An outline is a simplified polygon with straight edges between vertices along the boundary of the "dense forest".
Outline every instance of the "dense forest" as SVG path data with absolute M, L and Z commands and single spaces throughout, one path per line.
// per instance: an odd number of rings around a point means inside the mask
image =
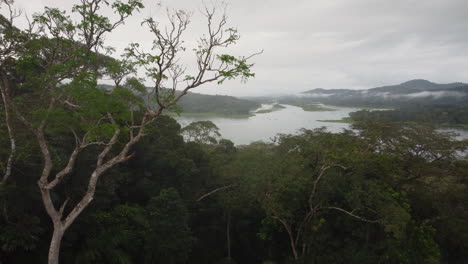
M 468 129 L 468 107 L 421 107 L 415 106 L 413 107 L 405 107 L 396 109 L 381 111 L 375 111 L 363 110 L 351 113 L 350 116 L 354 121 L 375 121 L 398 122 L 417 122 L 430 123 L 434 125 L 452 127 L 456 127 Z
M 185 113 L 214 114 L 223 115 L 247 115 L 254 110 L 262 106 L 259 102 L 251 100 L 241 99 L 232 96 L 218 95 L 210 95 L 191 92 L 187 92 L 189 96 L 184 96 L 178 101 L 177 108 L 173 109 L 173 112 L 180 114 Z M 106 85 L 100 84 L 99 87 L 110 91 L 116 86 L 110 85 Z M 146 103 L 151 104 L 150 99 Z M 146 87 L 147 90 L 151 89 L 150 87 Z M 176 94 L 180 94 L 177 91 Z
M 359 132 L 346 131 L 340 134 L 332 134 L 322 130 L 304 131 L 298 135 L 282 135 L 272 144 L 259 142 L 237 147 L 227 139 L 211 140 L 217 128 L 206 126 L 209 131 L 185 143 L 180 125 L 170 117 L 162 116 L 148 130 L 148 136 L 134 147 L 135 157 L 109 171 L 98 184 L 95 200 L 77 220 L 64 237 L 61 253 L 62 263 L 437 263 L 464 263 L 468 255 L 468 216 L 465 205 L 468 201 L 467 188 L 468 162 L 466 158 L 467 142 L 455 141 L 450 134 L 442 134 L 427 126 L 372 123 L 358 125 Z M 41 169 L 41 160 L 36 154 L 33 140 L 24 135 L 24 146 L 32 146 L 21 150 L 21 158 L 16 161 L 12 176 L 1 195 L 2 214 L 0 227 L 1 261 L 5 263 L 45 263 L 52 226 L 42 206 L 34 175 Z M 94 166 L 93 153 L 96 149 L 90 149 L 88 154 L 78 160 L 76 168 L 55 193 L 55 201 L 67 198 L 72 205 L 82 197 L 90 172 Z M 60 143 L 55 153 L 69 153 L 73 147 L 73 138 L 50 139 Z
M 253 101 L 238 98 L 230 96 L 216 95 L 210 95 L 191 93 L 189 95 L 182 98 L 178 104 L 180 107 L 182 112 L 187 113 L 211 113 L 229 115 L 249 114 L 252 111 L 260 107 L 260 103 Z
M 190 20 L 190 13 L 180 10 L 168 11 L 168 28 L 148 17 L 141 24 L 155 41 L 148 51 L 136 43 L 129 44 L 120 60 L 115 58 L 111 47 L 106 46 L 105 39 L 131 16 L 144 8 L 140 0 L 119 1 L 83 0 L 73 7 L 72 15 L 53 7 L 31 16 L 27 29 L 14 26 L 20 16 L 11 0 L 0 0 L 0 7 L 6 16 L 0 15 L 0 176 L 0 263 L 169 263 L 244 263 L 248 264 L 325 263 L 464 263 L 468 257 L 468 213 L 466 209 L 468 176 L 467 141 L 457 141 L 452 134 L 439 132 L 429 125 L 405 123 L 359 122 L 350 130 L 335 134 L 322 130 L 303 130 L 297 135 L 278 135 L 273 143 L 256 142 L 242 147 L 222 138 L 216 125 L 208 121 L 195 122 L 183 128 L 171 117 L 163 114 L 169 111 L 178 111 L 184 97 L 197 97 L 191 90 L 206 84 L 254 77 L 251 59 L 257 55 L 235 56 L 223 53 L 241 39 L 236 29 L 227 27 L 226 15 L 215 8 L 204 7 L 203 12 L 207 28 L 194 49 L 194 73 L 177 63 L 185 49 L 183 37 Z M 111 90 L 97 83 L 103 79 L 114 81 Z M 109 10 L 116 15 L 109 19 L 101 10 Z M 153 84 L 149 90 L 146 81 Z

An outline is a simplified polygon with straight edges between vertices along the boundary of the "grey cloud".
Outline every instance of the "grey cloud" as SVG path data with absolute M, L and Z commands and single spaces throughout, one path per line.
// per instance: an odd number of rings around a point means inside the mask
M 400 83 L 408 80 L 421 78 L 441 83 L 459 81 L 468 83 L 468 35 L 466 31 L 468 27 L 468 0 L 326 0 L 293 0 L 289 1 L 277 0 L 227 0 L 230 23 L 238 28 L 242 37 L 239 45 L 230 51 L 235 54 L 248 54 L 263 49 L 265 53 L 255 58 L 255 65 L 256 78 L 245 84 L 237 82 L 227 82 L 223 86 L 211 85 L 198 91 L 215 94 L 252 95 L 296 93 L 318 87 L 361 89 Z M 142 18 L 151 15 L 161 19 L 164 13 L 153 1 L 145 0 L 147 9 L 108 39 L 118 50 L 122 50 L 130 40 L 148 45 L 152 39 L 145 29 L 141 29 L 139 22 Z M 27 9 L 29 14 L 43 5 L 55 5 L 62 8 L 69 7 L 73 1 L 45 0 L 40 1 L 16 0 L 17 3 Z M 187 34 L 187 44 L 194 44 L 195 36 L 201 33 L 204 25 L 202 17 L 195 12 L 190 33 Z M 195 10 L 201 6 L 203 1 L 184 0 L 162 1 L 165 6 Z M 187 54 L 182 61 L 190 65 L 192 57 Z

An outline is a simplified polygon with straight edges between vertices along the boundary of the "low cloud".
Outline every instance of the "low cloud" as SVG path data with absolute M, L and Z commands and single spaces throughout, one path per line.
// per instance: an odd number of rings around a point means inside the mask
M 430 97 L 435 99 L 439 99 L 445 97 L 462 97 L 467 96 L 467 94 L 462 92 L 452 91 L 433 91 L 435 92 L 428 91 L 424 91 L 422 92 L 406 94 L 398 94 L 390 95 L 394 98 L 406 98 L 410 99 L 421 98 Z
M 328 94 L 327 92 L 327 94 L 323 93 L 305 93 L 307 94 L 303 94 L 299 95 L 302 97 L 309 98 L 325 98 L 336 95 L 332 93 Z

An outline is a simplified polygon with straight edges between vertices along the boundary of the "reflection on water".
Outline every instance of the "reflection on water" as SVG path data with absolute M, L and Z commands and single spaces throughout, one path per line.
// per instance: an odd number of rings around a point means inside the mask
M 328 131 L 335 132 L 340 132 L 345 128 L 349 128 L 349 124 L 341 123 L 335 123 L 321 122 L 317 120 L 339 120 L 345 117 L 348 117 L 350 112 L 356 111 L 359 109 L 351 108 L 343 108 L 333 107 L 337 110 L 333 111 L 311 112 L 304 111 L 299 107 L 288 105 L 283 105 L 287 107 L 270 113 L 258 114 L 250 118 L 236 119 L 216 117 L 177 117 L 176 119 L 183 127 L 194 121 L 209 120 L 216 124 L 219 127 L 222 137 L 233 141 L 236 145 L 247 144 L 252 142 L 261 140 L 266 141 L 270 141 L 273 137 L 279 133 L 288 134 L 293 134 L 298 132 L 301 128 L 312 129 L 326 127 Z M 266 105 L 261 109 L 268 109 Z
M 284 105 L 286 108 L 269 113 L 259 114 L 249 118 L 236 119 L 217 117 L 176 117 L 176 119 L 183 127 L 195 121 L 206 120 L 210 120 L 217 125 L 223 138 L 229 139 L 237 145 L 248 144 L 252 142 L 261 140 L 265 141 L 269 141 L 279 133 L 286 134 L 296 134 L 301 128 L 312 129 L 324 127 L 329 131 L 336 133 L 340 132 L 344 129 L 349 129 L 351 125 L 344 123 L 337 123 L 321 122 L 317 120 L 339 120 L 349 116 L 349 112 L 360 110 L 356 108 L 334 107 L 335 111 L 306 112 L 299 107 L 288 105 Z M 458 139 L 468 139 L 468 131 L 459 129 L 444 129 L 444 131 L 451 131 L 458 134 Z M 261 109 L 270 109 L 272 105 L 262 105 Z
M 336 133 L 340 132 L 344 129 L 349 129 L 351 125 L 344 123 L 337 123 L 321 122 L 317 120 L 339 120 L 349 116 L 349 112 L 360 110 L 356 108 L 334 107 L 335 111 L 306 112 L 299 107 L 288 105 L 283 105 L 287 107 L 270 113 L 258 114 L 252 117 L 239 119 L 216 117 L 176 117 L 176 119 L 183 127 L 195 121 L 206 120 L 210 120 L 217 125 L 223 138 L 229 139 L 237 145 L 248 144 L 252 142 L 261 140 L 265 141 L 269 141 L 278 134 L 296 134 L 301 128 L 312 129 L 324 127 L 329 131 Z M 468 131 L 459 129 L 445 129 L 442 131 L 451 131 L 458 134 L 458 139 L 468 139 Z M 270 109 L 272 105 L 262 105 L 261 109 Z

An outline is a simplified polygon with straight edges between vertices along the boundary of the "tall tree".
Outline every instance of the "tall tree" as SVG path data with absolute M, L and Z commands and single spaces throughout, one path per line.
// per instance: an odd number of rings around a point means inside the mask
M 22 41 L 20 31 L 13 26 L 14 20 L 21 14 L 12 7 L 13 1 L 9 0 L 0 0 L 0 8 L 6 7 L 8 15 L 5 17 L 0 14 L 0 93 L 2 102 L 4 118 L 10 144 L 10 148 L 7 159 L 3 166 L 2 176 L 0 180 L 0 187 L 4 185 L 10 177 L 14 159 L 16 152 L 16 140 L 14 128 L 12 122 L 11 110 L 8 101 L 10 97 L 11 89 L 11 83 L 6 80 L 12 77 L 11 74 L 12 61 L 13 61 Z
M 105 46 L 104 37 L 121 25 L 129 16 L 143 8 L 143 4 L 138 0 L 108 2 L 103 0 L 81 0 L 80 4 L 74 6 L 72 11 L 80 18 L 76 23 L 64 11 L 47 7 L 43 13 L 34 15 L 28 28 L 21 33 L 27 39 L 14 56 L 15 70 L 21 77 L 21 81 L 14 80 L 7 74 L 2 75 L 2 82 L 15 87 L 15 93 L 6 94 L 6 105 L 12 109 L 16 116 L 35 136 L 43 161 L 43 167 L 38 182 L 43 204 L 53 224 L 53 232 L 49 250 L 48 263 L 58 263 L 61 241 L 66 231 L 94 198 L 99 177 L 111 168 L 132 158 L 132 149 L 146 134 L 146 127 L 157 120 L 164 110 L 172 106 L 190 90 L 207 83 L 240 77 L 247 78 L 255 76 L 250 71 L 249 57 L 237 57 L 218 53 L 217 49 L 230 46 L 240 38 L 235 29 L 226 28 L 226 17 L 223 13 L 218 21 L 215 9 L 204 9 L 208 27 L 208 33 L 199 39 L 199 46 L 195 49 L 197 71 L 193 74 L 186 74 L 183 66 L 179 64 L 179 57 L 184 50 L 182 37 L 189 23 L 190 15 L 183 11 L 175 11 L 169 14 L 169 27 L 163 28 L 152 17 L 143 21 L 155 38 L 151 52 L 143 51 L 136 42 L 128 47 L 123 61 L 119 62 L 109 57 L 112 49 Z M 78 160 L 84 153 L 95 156 L 96 166 L 90 170 L 87 186 L 80 197 L 66 197 L 62 200 L 55 195 L 64 179 L 71 176 Z M 57 155 L 58 138 L 72 136 L 76 144 L 69 153 Z M 146 90 L 138 78 L 131 76 L 136 67 L 143 67 L 147 77 L 155 83 L 150 91 Z M 114 78 L 116 87 L 109 91 L 100 88 L 96 83 L 104 74 Z M 102 8 L 111 8 L 116 14 L 114 20 L 100 14 Z M 181 91 L 176 91 L 181 84 L 185 84 Z
M 289 246 L 295 261 L 303 260 L 311 251 L 310 239 L 314 234 L 314 229 L 310 226 L 320 225 L 320 219 L 326 219 L 335 213 L 344 215 L 362 222 L 382 224 L 388 232 L 397 235 L 406 224 L 410 217 L 401 202 L 393 196 L 394 192 L 376 179 L 368 178 L 361 166 L 368 157 L 361 144 L 357 142 L 355 136 L 344 134 L 332 134 L 319 130 L 309 131 L 305 130 L 300 136 L 285 135 L 278 138 L 278 145 L 258 144 L 253 144 L 239 151 L 238 159 L 232 164 L 232 173 L 244 175 L 244 184 L 247 192 L 252 194 L 268 216 L 265 224 L 280 226 L 286 232 Z M 267 233 L 260 236 L 266 237 Z
M 183 128 L 181 132 L 184 137 L 186 141 L 194 141 L 198 143 L 207 144 L 213 144 L 217 142 L 217 140 L 221 135 L 219 132 L 219 128 L 211 121 L 207 120 L 205 121 L 199 121 L 193 122 Z

